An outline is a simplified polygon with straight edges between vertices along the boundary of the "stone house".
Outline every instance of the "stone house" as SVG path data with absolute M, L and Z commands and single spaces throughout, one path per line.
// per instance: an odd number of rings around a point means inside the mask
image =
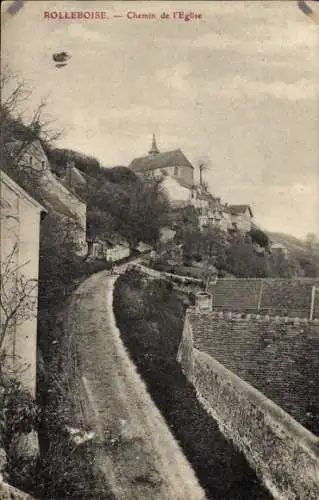
M 36 383 L 37 322 L 38 278 L 40 225 L 41 218 L 46 211 L 43 207 L 5 173 L 0 170 L 0 203 L 1 211 L 0 215 L 1 229 L 0 258 L 1 262 L 1 295 L 0 322 L 4 332 L 6 321 L 8 325 L 1 347 L 6 351 L 5 367 L 7 371 L 17 378 L 30 393 L 35 397 Z
M 199 216 L 200 228 L 211 227 L 217 227 L 225 232 L 237 230 L 241 232 L 246 233 L 251 230 L 253 217 L 252 211 L 248 205 L 230 205 L 226 204 L 222 205 L 220 204 L 208 209 L 205 213 Z
M 253 218 L 253 214 L 251 209 L 249 205 L 229 205 L 228 208 L 230 212 L 231 216 L 231 222 L 232 228 L 240 231 L 246 233 L 251 230 Z
M 42 176 L 40 181 L 43 194 L 48 206 L 63 216 L 65 225 L 69 225 L 73 243 L 75 244 L 76 252 L 79 256 L 84 256 L 87 254 L 86 221 L 87 205 L 71 188 L 67 186 L 49 170 L 46 170 Z
M 106 240 L 106 260 L 109 261 L 116 262 L 126 258 L 130 255 L 130 248 L 128 242 L 122 239 L 116 238 L 110 238 Z
M 127 258 L 130 254 L 130 250 L 128 242 L 122 238 L 117 235 L 110 235 L 110 236 L 102 238 L 97 237 L 93 239 L 88 240 L 88 260 L 103 260 L 115 262 Z
M 36 140 L 23 148 L 23 153 L 18 153 L 21 148 L 21 141 L 13 141 L 10 147 L 12 156 L 17 155 L 18 164 L 32 179 L 40 190 L 43 203 L 48 211 L 53 210 L 60 214 L 63 218 L 63 223 L 70 228 L 70 233 L 76 248 L 76 253 L 80 256 L 84 256 L 87 254 L 86 231 L 86 215 L 87 209 L 85 201 L 80 198 L 71 185 L 76 180 L 83 185 L 85 181 L 84 177 L 77 170 L 73 164 L 67 164 L 66 171 L 64 178 L 59 178 L 52 172 L 49 161 L 40 140 Z
M 289 256 L 289 252 L 286 246 L 282 244 L 278 243 L 272 243 L 271 247 L 270 248 L 270 252 L 275 256 L 281 256 L 287 259 Z

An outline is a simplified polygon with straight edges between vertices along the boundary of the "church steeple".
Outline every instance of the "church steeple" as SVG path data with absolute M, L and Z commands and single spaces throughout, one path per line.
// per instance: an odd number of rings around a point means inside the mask
M 155 155 L 159 153 L 159 151 L 157 147 L 155 136 L 154 132 L 153 134 L 152 145 L 150 151 L 149 149 L 149 154 L 151 155 Z

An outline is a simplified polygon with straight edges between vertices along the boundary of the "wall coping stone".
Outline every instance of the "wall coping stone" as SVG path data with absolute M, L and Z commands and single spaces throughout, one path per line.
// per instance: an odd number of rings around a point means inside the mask
M 255 314 L 247 313 L 240 313 L 229 311 L 218 310 L 214 309 L 211 311 L 198 311 L 194 306 L 190 306 L 187 310 L 188 314 L 192 315 L 195 313 L 203 315 L 206 315 L 206 317 L 223 319 L 228 321 L 245 322 L 247 321 L 252 322 L 260 322 L 280 324 L 289 324 L 297 326 L 304 325 L 316 326 L 319 325 L 319 319 L 315 319 L 311 320 L 307 318 L 292 317 L 282 316 L 276 316 Z

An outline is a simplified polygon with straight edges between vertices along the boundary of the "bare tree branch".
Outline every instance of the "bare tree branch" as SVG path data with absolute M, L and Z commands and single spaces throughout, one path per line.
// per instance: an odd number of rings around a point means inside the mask
M 16 265 L 15 258 L 15 254 L 17 250 L 17 242 L 16 242 L 1 266 L 0 279 L 0 307 L 2 319 L 1 323 L 0 342 L 0 350 L 2 347 L 8 330 L 12 323 L 21 324 L 32 317 L 35 312 L 35 303 L 36 297 L 34 293 L 37 287 L 37 280 L 33 279 L 28 279 L 25 275 L 21 273 L 21 269 L 28 264 L 28 261 L 20 265 Z

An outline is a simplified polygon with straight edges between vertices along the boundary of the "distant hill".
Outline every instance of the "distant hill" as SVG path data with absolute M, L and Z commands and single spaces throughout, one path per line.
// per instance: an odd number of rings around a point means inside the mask
M 270 239 L 272 243 L 278 243 L 284 245 L 288 250 L 291 256 L 298 261 L 305 274 L 306 277 L 319 277 L 319 245 L 318 243 L 311 246 L 305 241 L 297 238 L 293 236 L 281 233 L 271 232 L 267 232 L 267 234 Z
M 315 254 L 319 259 L 319 244 L 315 244 L 311 249 L 306 241 L 299 239 L 296 237 L 282 233 L 272 232 L 267 232 L 267 234 L 273 243 L 279 243 L 286 246 L 289 251 L 293 253 L 307 255 L 311 254 Z

